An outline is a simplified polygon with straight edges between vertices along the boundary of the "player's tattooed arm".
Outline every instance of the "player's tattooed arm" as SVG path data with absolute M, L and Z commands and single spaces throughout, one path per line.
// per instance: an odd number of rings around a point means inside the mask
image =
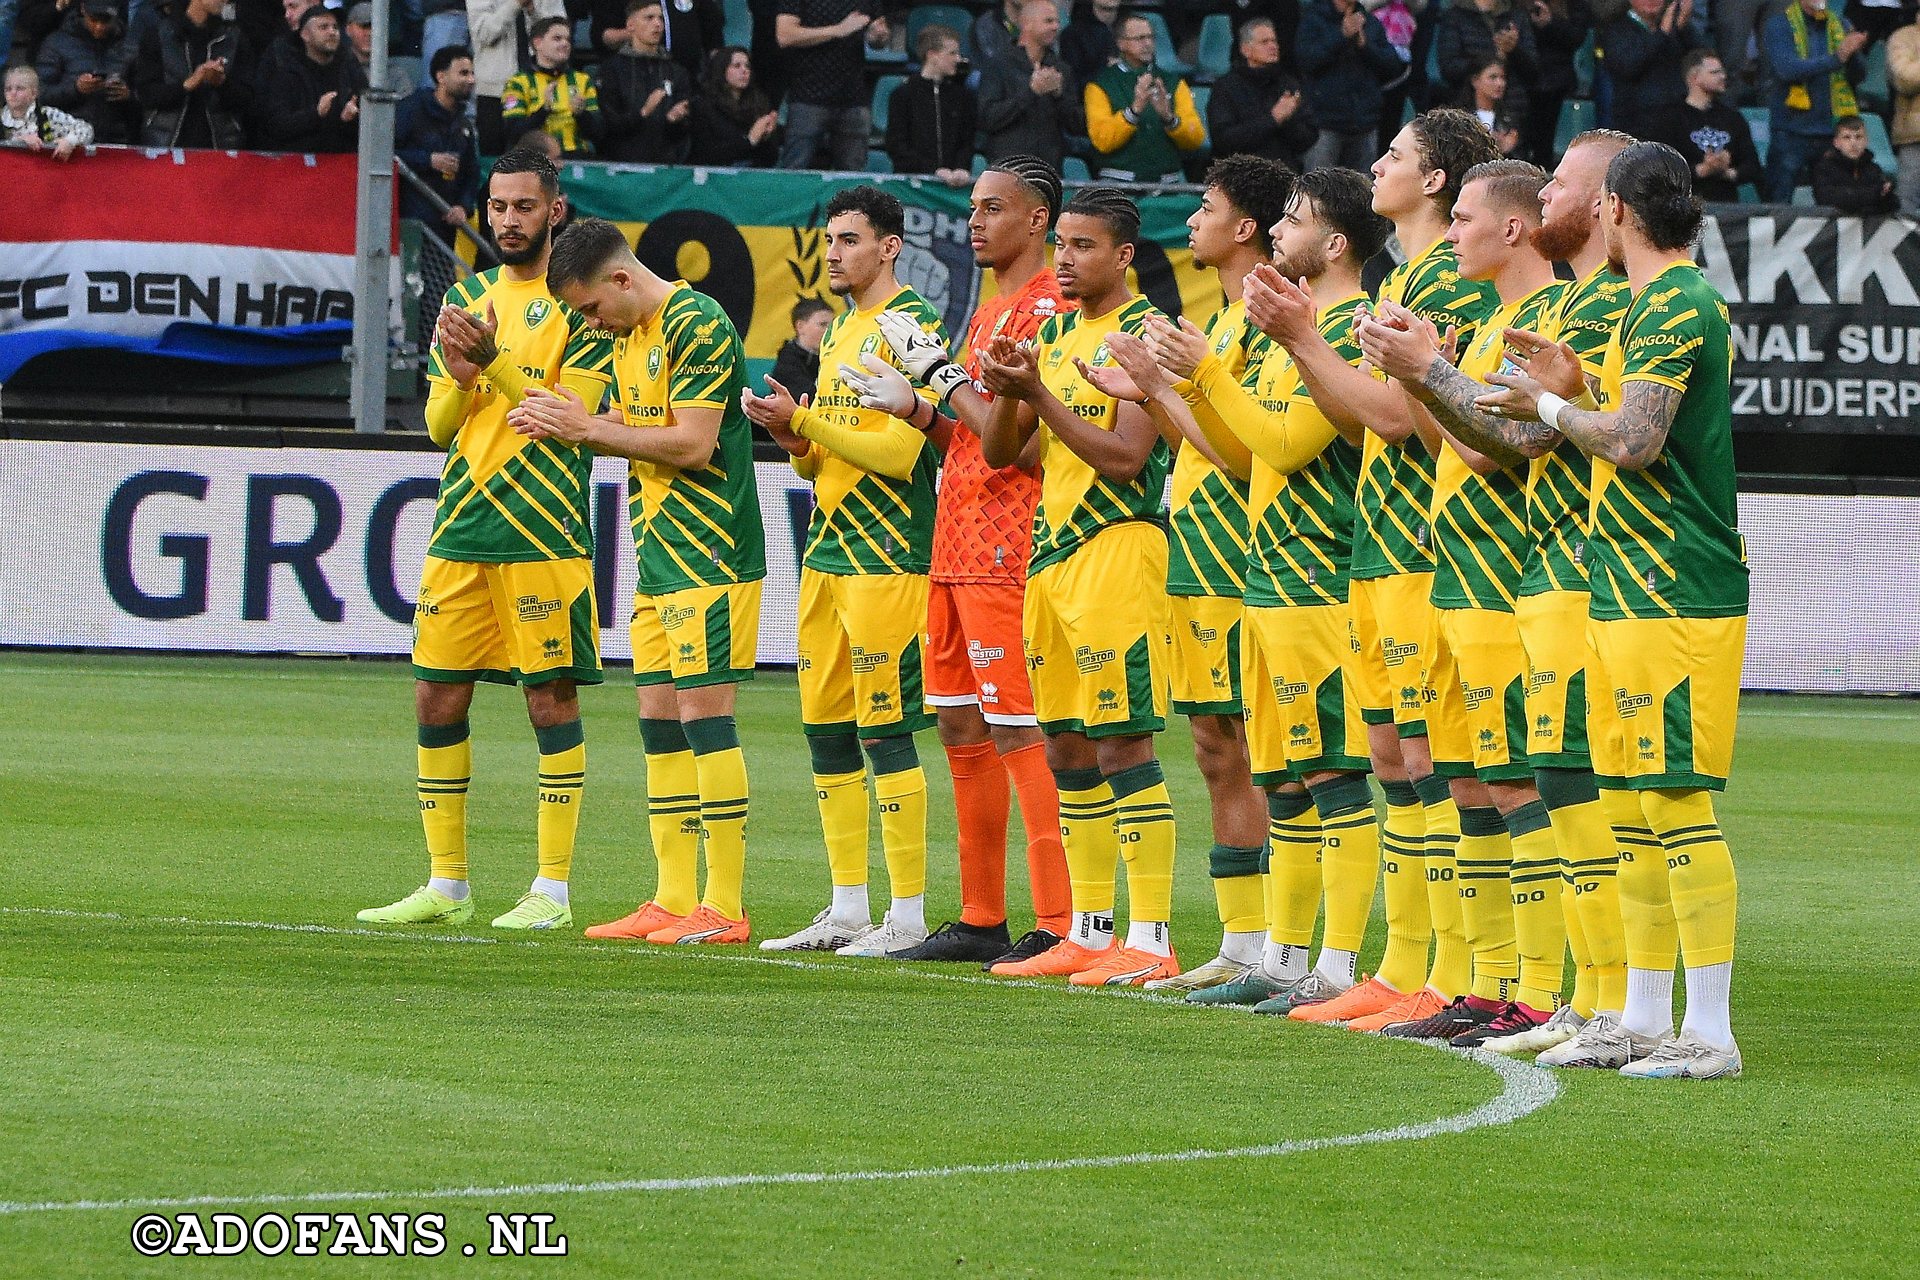
M 1560 433 L 1540 422 L 1515 421 L 1487 413 L 1475 406 L 1476 400 L 1487 393 L 1488 388 L 1464 374 L 1436 352 L 1414 393 L 1431 409 L 1456 439 L 1508 467 L 1550 452 L 1560 439 Z
M 1568 407 L 1559 414 L 1560 430 L 1586 453 L 1626 470 L 1645 470 L 1662 452 L 1682 398 L 1682 391 L 1661 383 L 1637 380 L 1626 383 L 1618 410 L 1611 412 Z

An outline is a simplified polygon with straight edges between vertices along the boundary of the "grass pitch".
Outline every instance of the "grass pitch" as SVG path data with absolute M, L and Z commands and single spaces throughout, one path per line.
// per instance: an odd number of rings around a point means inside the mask
M 1502 1094 L 1502 1081 L 1474 1062 L 1412 1044 L 1113 996 L 928 977 L 899 965 L 828 958 L 795 967 L 709 953 L 623 949 L 567 936 L 473 942 L 355 933 L 354 910 L 397 897 L 422 880 L 408 680 L 400 664 L 0 655 L 9 747 L 0 758 L 0 1098 L 0 1275 L 89 1276 L 423 1271 L 627 1276 L 1144 1275 L 1895 1275 L 1913 1265 L 1903 1237 L 1920 1207 L 1920 1059 L 1911 1036 L 1913 831 L 1920 825 L 1920 706 L 1901 702 L 1759 697 L 1745 702 L 1737 780 L 1721 811 L 1743 879 L 1735 1019 L 1749 1076 L 1693 1087 L 1562 1074 L 1558 1099 L 1513 1124 L 1451 1135 L 1260 1157 L 845 1181 L 563 1192 L 549 1185 L 948 1167 L 1231 1148 L 1387 1130 L 1467 1112 Z M 745 688 L 739 715 L 754 788 L 747 892 L 757 937 L 797 928 L 824 900 L 826 879 L 791 679 L 771 676 Z M 152 1201 L 197 1197 L 200 1211 L 444 1212 L 450 1250 L 439 1259 L 141 1259 L 128 1228 Z M 618 679 L 585 694 L 590 765 L 573 900 L 581 924 L 624 913 L 650 882 L 640 751 L 630 694 Z M 516 694 L 481 690 L 470 825 L 479 920 L 509 906 L 531 874 L 533 744 Z M 1215 942 L 1203 791 L 1180 727 L 1162 740 L 1183 833 L 1174 927 L 1184 960 L 1200 963 Z M 512 1262 L 459 1256 L 461 1243 L 487 1244 L 486 1210 L 553 1213 L 569 1256 Z M 930 733 L 921 743 L 933 791 L 931 917 L 956 909 L 945 763 Z M 365 1196 L 321 1204 L 254 1200 L 338 1192 Z M 497 1189 L 473 1198 L 423 1198 L 466 1186 Z M 113 1208 L 28 1208 L 83 1200 Z

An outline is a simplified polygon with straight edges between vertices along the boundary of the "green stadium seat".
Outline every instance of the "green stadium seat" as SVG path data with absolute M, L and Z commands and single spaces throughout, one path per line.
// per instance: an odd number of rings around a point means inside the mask
M 1884 118 L 1876 112 L 1864 112 L 1862 118 L 1866 131 L 1871 157 L 1891 174 L 1897 163 L 1897 154 L 1893 148 Z
M 1770 139 L 1770 115 L 1768 109 L 1763 107 L 1744 107 L 1739 109 L 1743 118 L 1747 123 L 1757 152 L 1763 161 L 1767 158 Z
M 1567 99 L 1562 106 L 1556 132 L 1555 151 L 1564 153 L 1571 138 L 1595 126 L 1595 110 L 1592 102 L 1584 99 Z
M 1794 188 L 1791 199 L 1792 206 L 1813 207 L 1817 204 L 1811 185 L 1801 185 Z
M 971 59 L 974 55 L 969 41 L 973 15 L 964 7 L 948 4 L 928 4 L 915 6 L 908 13 L 905 31 L 905 48 L 910 59 L 917 56 L 914 52 L 920 32 L 928 25 L 944 25 L 958 33 L 965 51 Z
M 1070 183 L 1089 183 L 1092 179 L 1090 170 L 1085 160 L 1076 156 L 1064 157 L 1061 170 L 1063 181 Z
M 1590 33 L 1574 57 L 1574 62 L 1579 96 L 1591 98 L 1596 66 L 1594 35 Z
M 875 82 L 871 102 L 872 127 L 877 137 L 885 134 L 888 125 L 890 99 L 895 89 L 905 82 L 906 76 L 889 74 L 880 76 Z
M 1164 17 L 1156 10 L 1142 10 L 1137 14 L 1147 21 L 1153 29 L 1155 40 L 1155 65 L 1170 74 L 1184 76 L 1194 70 L 1192 66 L 1179 58 Z
M 1198 35 L 1196 73 L 1209 81 L 1220 78 L 1230 70 L 1234 44 L 1231 18 L 1223 13 L 1214 13 L 1203 19 Z
M 725 17 L 724 40 L 726 44 L 750 49 L 752 42 L 752 15 L 746 0 L 729 0 L 725 7 Z
M 893 172 L 890 158 L 885 151 L 876 149 L 868 149 L 866 167 L 868 173 L 885 174 Z
M 1870 104 L 1876 108 L 1884 108 L 1890 104 L 1891 97 L 1888 76 L 1888 49 L 1885 41 L 1879 41 L 1870 46 L 1866 54 L 1866 70 L 1865 75 L 1857 90 L 1862 105 Z

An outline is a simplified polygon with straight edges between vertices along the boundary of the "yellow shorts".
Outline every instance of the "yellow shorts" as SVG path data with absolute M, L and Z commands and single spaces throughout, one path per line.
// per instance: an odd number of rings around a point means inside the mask
M 1440 608 L 1435 611 L 1456 675 L 1470 762 L 1475 776 L 1484 781 L 1514 781 L 1532 778 L 1532 766 L 1527 751 L 1527 661 L 1515 615 L 1491 610 Z M 1457 736 L 1449 744 L 1458 746 Z
M 658 595 L 636 594 L 630 628 L 636 686 L 670 683 L 679 688 L 746 681 L 754 678 L 762 583 L 754 582 L 696 587 Z
M 798 678 L 804 731 L 813 735 L 857 733 L 865 738 L 910 734 L 935 723 L 925 703 L 922 665 L 929 584 L 926 575 L 836 575 L 801 569 L 797 640 Z
M 1438 610 L 1430 610 L 1426 641 L 1423 647 L 1426 709 L 1425 724 L 1435 771 L 1439 776 L 1467 778 L 1475 776 L 1471 737 L 1456 662 L 1442 630 Z
M 1348 604 L 1315 606 L 1249 607 L 1245 612 L 1246 638 L 1242 648 L 1243 686 L 1248 693 L 1247 735 L 1254 783 L 1269 787 L 1290 779 L 1302 782 L 1307 774 L 1326 771 L 1364 771 L 1370 768 L 1366 728 L 1354 678 L 1360 646 Z
M 1528 664 L 1526 707 L 1529 729 L 1527 753 L 1536 768 L 1592 768 L 1588 739 L 1589 595 L 1575 591 L 1549 591 L 1516 600 L 1516 615 Z
M 1433 701 L 1427 650 L 1433 610 L 1429 601 L 1433 574 L 1419 573 L 1352 581 L 1349 590 L 1354 626 L 1361 649 L 1356 670 L 1359 699 L 1365 724 L 1397 724 L 1401 737 L 1419 737 L 1427 733 L 1428 705 Z
M 1596 664 L 1590 713 L 1594 771 L 1602 780 L 1634 790 L 1724 788 L 1732 761 L 1747 618 L 1593 620 L 1589 630 Z
M 1171 705 L 1181 715 L 1222 715 L 1238 717 L 1244 714 L 1241 681 L 1241 639 L 1242 601 L 1236 597 L 1171 597 L 1172 623 Z
M 494 564 L 426 557 L 415 613 L 413 664 L 417 679 L 447 683 L 495 682 L 532 686 L 563 678 L 587 685 L 602 680 L 598 646 L 598 624 L 593 595 L 593 564 L 588 558 Z
M 1093 738 L 1135 735 L 1162 731 L 1167 707 L 1171 614 L 1165 587 L 1168 552 L 1166 534 L 1158 525 L 1129 521 L 1103 530 L 1065 559 L 1047 565 L 1029 578 L 1023 612 L 1027 667 L 1040 726 L 1045 733 L 1078 732 Z

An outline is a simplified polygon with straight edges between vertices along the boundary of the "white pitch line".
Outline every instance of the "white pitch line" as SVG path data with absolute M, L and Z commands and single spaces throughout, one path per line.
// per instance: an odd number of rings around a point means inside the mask
M 507 1199 L 570 1194 L 664 1193 L 749 1187 L 894 1182 L 1287 1156 L 1325 1150 L 1412 1141 L 1511 1124 L 1551 1104 L 1559 1096 L 1559 1082 L 1546 1069 L 1480 1050 L 1447 1050 L 1487 1068 L 1502 1080 L 1502 1093 L 1483 1105 L 1456 1115 L 1357 1133 L 1234 1147 L 873 1170 L 809 1171 L 428 1188 L 411 1190 L 366 1190 L 53 1201 L 0 1201 L 0 1217 L 52 1213 L 435 1200 Z M 538 947 L 542 942 L 443 934 L 408 934 L 313 924 L 138 916 L 51 908 L 0 907 L 3 914 L 423 941 Z M 634 949 L 583 944 L 566 948 L 631 955 L 750 963 L 845 973 L 865 968 L 698 949 Z M 931 980 L 1057 990 L 1049 984 L 930 972 L 901 966 L 886 972 Z M 1128 996 L 1146 1002 L 1185 1005 L 1181 1001 L 1147 992 L 1067 988 L 1084 994 Z

